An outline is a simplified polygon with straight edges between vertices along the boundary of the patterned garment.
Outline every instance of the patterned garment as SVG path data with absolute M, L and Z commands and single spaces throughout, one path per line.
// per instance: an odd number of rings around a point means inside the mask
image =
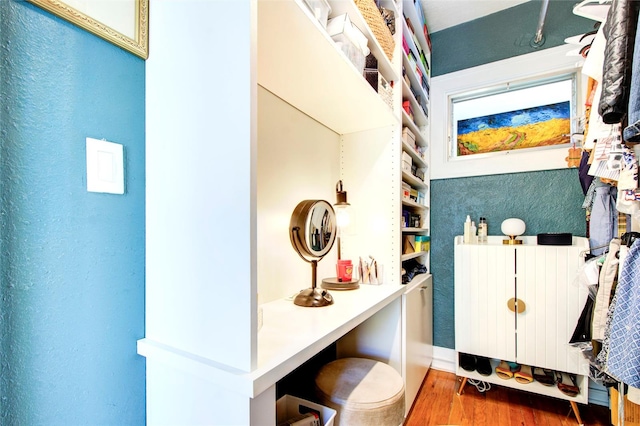
M 629 250 L 623 265 L 616 290 L 616 302 L 611 321 L 611 326 L 609 332 L 609 351 L 607 361 L 607 369 L 610 374 L 625 383 L 634 387 L 640 387 L 640 239 L 637 239 Z

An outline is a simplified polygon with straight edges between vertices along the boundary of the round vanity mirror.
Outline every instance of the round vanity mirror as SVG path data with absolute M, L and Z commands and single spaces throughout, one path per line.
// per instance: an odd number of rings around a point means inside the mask
M 294 247 L 298 251 L 307 256 L 320 259 L 329 252 L 334 242 L 337 232 L 335 214 L 333 208 L 328 202 L 321 200 L 307 200 L 298 204 L 292 215 L 291 222 L 291 240 Z
M 316 289 L 317 269 L 317 263 L 329 252 L 333 245 L 337 234 L 336 217 L 333 208 L 326 200 L 305 200 L 298 204 L 292 215 L 290 223 L 290 237 L 292 245 L 301 258 L 312 265 L 312 287 L 301 291 L 294 300 L 295 305 L 315 307 L 333 304 L 333 298 L 325 289 Z

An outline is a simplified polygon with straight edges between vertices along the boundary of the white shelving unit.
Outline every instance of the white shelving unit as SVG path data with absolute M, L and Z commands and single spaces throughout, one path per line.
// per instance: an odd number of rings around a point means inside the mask
M 428 115 L 416 108 L 416 124 L 402 109 L 401 100 L 412 93 L 402 78 L 403 9 L 414 3 L 382 0 L 381 4 L 397 14 L 394 57 L 388 59 L 353 1 L 331 0 L 332 15 L 346 13 L 366 36 L 383 78 L 394 84 L 392 107 L 385 102 L 343 53 L 302 1 L 238 0 L 231 2 L 184 1 L 158 3 L 151 11 L 149 32 L 155 46 L 146 64 L 147 181 L 146 332 L 137 349 L 147 362 L 147 419 L 149 423 L 238 424 L 268 424 L 275 420 L 276 383 L 334 341 L 345 350 L 384 360 L 404 376 L 408 389 L 417 390 L 431 362 L 431 274 L 421 274 L 408 286 L 401 286 L 402 234 L 428 233 L 428 206 L 407 204 L 408 208 L 424 210 L 427 220 L 422 228 L 401 229 L 401 179 L 402 127 L 411 128 L 421 146 L 427 146 Z M 335 183 L 342 179 L 358 221 L 358 233 L 343 239 L 343 258 L 375 257 L 385 270 L 384 284 L 334 296 L 336 303 L 328 308 L 300 308 L 287 298 L 309 285 L 309 265 L 302 262 L 289 243 L 288 222 L 295 205 L 306 198 L 335 200 Z M 334 250 L 318 264 L 318 277 L 332 276 L 336 258 Z M 360 332 L 374 337 L 348 345 L 347 335 Z M 258 305 L 264 306 L 264 326 L 258 330 Z M 303 336 L 305 324 L 314 324 L 312 332 Z M 215 16 L 225 16 L 217 25 L 210 25 Z M 428 190 L 428 182 L 413 182 Z M 407 411 L 414 398 L 407 394 Z
M 424 76 L 428 87 L 430 79 L 429 68 L 424 66 L 420 58 L 420 51 L 424 52 L 427 62 L 430 63 L 430 50 L 423 32 L 424 23 L 416 8 L 421 4 L 408 0 L 403 3 L 402 37 L 417 61 L 411 61 L 403 47 L 401 51 L 403 72 L 402 85 L 402 94 L 403 102 L 408 101 L 411 106 L 413 118 L 403 108 L 402 115 L 402 125 L 408 129 L 415 137 L 415 147 L 403 137 L 402 146 L 402 152 L 409 154 L 413 165 L 420 169 L 425 170 L 425 178 L 421 179 L 403 169 L 401 174 L 402 180 L 413 189 L 424 193 L 425 203 L 419 203 L 414 200 L 403 197 L 401 203 L 402 209 L 421 216 L 421 227 L 412 227 L 406 226 L 402 228 L 403 237 L 410 235 L 429 235 L 430 216 L 429 205 L 429 152 L 428 147 L 429 109 L 429 95 L 418 72 Z M 428 251 L 416 253 L 402 253 L 401 262 L 411 259 L 417 259 L 429 269 L 429 255 Z M 422 156 L 417 150 L 417 146 L 424 150 Z M 418 101 L 417 97 L 423 98 L 423 102 Z M 426 106 L 425 112 L 422 105 Z
M 415 145 L 424 150 L 421 154 L 401 136 L 399 151 L 400 159 L 406 151 L 409 155 L 414 166 L 425 171 L 423 180 L 401 168 L 401 181 L 424 194 L 424 202 L 420 203 L 400 196 L 400 208 L 421 215 L 420 227 L 401 225 L 402 248 L 405 236 L 428 236 L 430 227 L 429 192 L 429 150 L 428 140 L 429 118 L 429 97 L 415 68 L 402 47 L 402 40 L 398 40 L 400 57 L 399 66 L 405 71 L 400 73 L 402 102 L 409 101 L 413 114 L 413 118 L 401 107 L 401 120 L 400 136 L 405 127 L 415 136 Z M 427 267 L 427 273 L 417 274 L 407 285 L 407 289 L 403 298 L 403 338 L 405 342 L 405 352 L 403 366 L 406 394 L 406 408 L 408 413 L 433 359 L 433 280 L 430 272 L 429 251 L 420 251 L 412 253 L 401 253 L 400 263 L 413 259 Z M 408 25 L 407 19 L 416 31 L 421 31 L 424 24 L 416 8 L 422 3 L 406 0 L 402 3 L 402 20 L 396 25 L 398 35 L 405 39 L 411 51 L 416 54 L 417 66 L 429 82 L 429 73 L 420 61 L 418 52 L 420 47 L 431 61 L 424 34 L 413 35 Z M 422 98 L 422 103 L 415 95 Z M 403 77 L 408 76 L 408 80 Z

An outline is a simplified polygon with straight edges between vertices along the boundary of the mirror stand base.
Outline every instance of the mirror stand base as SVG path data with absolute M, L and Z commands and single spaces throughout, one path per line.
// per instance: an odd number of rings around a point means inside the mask
M 333 304 L 333 298 L 327 290 L 314 288 L 310 288 L 301 291 L 294 299 L 294 304 L 305 307 L 319 307 L 328 306 Z

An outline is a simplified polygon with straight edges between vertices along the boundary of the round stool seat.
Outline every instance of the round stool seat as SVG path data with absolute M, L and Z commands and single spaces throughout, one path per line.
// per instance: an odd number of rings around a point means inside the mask
M 336 410 L 335 426 L 394 426 L 403 424 L 405 404 L 403 380 L 396 370 L 384 363 L 369 359 L 359 358 L 342 358 L 324 365 L 316 375 L 315 384 L 316 395 L 320 403 Z

